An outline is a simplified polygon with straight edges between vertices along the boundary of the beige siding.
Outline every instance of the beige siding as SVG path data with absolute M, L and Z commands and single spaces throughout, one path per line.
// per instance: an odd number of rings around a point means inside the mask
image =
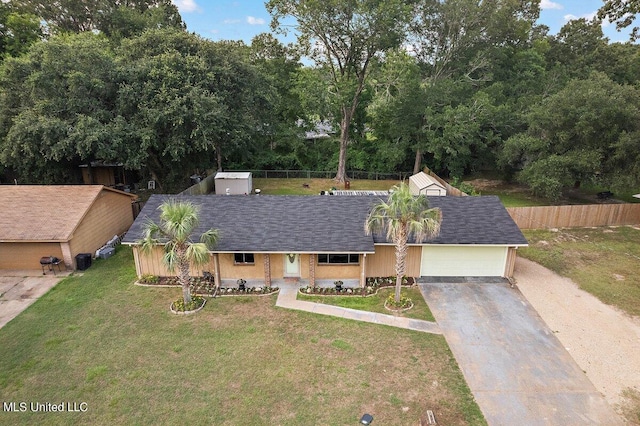
M 93 204 L 76 229 L 70 242 L 71 253 L 75 264 L 75 256 L 79 253 L 93 253 L 116 235 L 120 235 L 127 231 L 133 222 L 133 215 L 131 205 L 132 198 L 128 196 L 109 191 L 103 190 Z
M 505 267 L 504 277 L 510 278 L 513 277 L 513 276 L 517 254 L 517 248 L 513 247 L 509 247 L 508 250 L 507 255 L 507 259 Z
M 60 243 L 8 243 L 0 243 L 0 269 L 39 269 L 40 265 L 39 261 L 41 257 L 48 256 L 54 256 L 63 259 Z
M 382 277 L 395 275 L 395 246 L 385 245 L 375 245 L 375 254 L 371 255 L 367 255 L 366 264 L 366 277 Z M 406 262 L 406 268 L 407 276 L 411 276 L 415 277 L 420 275 L 421 253 L 421 247 L 417 246 L 410 246 L 408 250 Z
M 170 273 L 164 265 L 162 261 L 163 253 L 164 255 L 163 247 L 156 247 L 151 254 L 143 254 L 138 247 L 133 247 L 134 259 L 136 267 L 136 271 L 138 276 L 146 274 L 150 274 L 158 276 L 172 276 L 177 275 L 174 273 Z M 213 258 L 211 258 L 208 265 L 198 268 L 192 267 L 190 271 L 190 276 L 201 276 L 203 271 L 208 271 L 213 273 L 214 269 L 214 265 Z

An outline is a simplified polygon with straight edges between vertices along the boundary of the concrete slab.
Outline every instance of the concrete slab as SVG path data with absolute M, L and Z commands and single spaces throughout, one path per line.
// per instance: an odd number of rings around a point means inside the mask
M 52 288 L 69 273 L 58 274 L 54 276 L 53 274 L 43 275 L 41 271 L 39 275 L 35 274 L 23 274 L 24 271 L 16 272 L 7 272 L 12 275 L 4 275 L 0 277 L 0 329 Z
M 556 337 L 519 291 L 504 283 L 467 282 L 459 283 L 421 283 L 420 288 L 446 339 L 489 425 L 622 425 L 621 420 L 575 362 Z

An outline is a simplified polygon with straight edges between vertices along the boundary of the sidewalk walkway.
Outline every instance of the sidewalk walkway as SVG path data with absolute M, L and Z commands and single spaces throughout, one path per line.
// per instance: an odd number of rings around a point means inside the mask
M 401 328 L 435 334 L 443 334 L 437 324 L 432 322 L 401 317 L 340 307 L 336 306 L 304 301 L 300 301 L 296 299 L 299 287 L 294 284 L 285 284 L 280 286 L 280 290 L 277 299 L 276 306 L 284 308 L 304 311 L 324 315 L 328 315 L 348 319 Z

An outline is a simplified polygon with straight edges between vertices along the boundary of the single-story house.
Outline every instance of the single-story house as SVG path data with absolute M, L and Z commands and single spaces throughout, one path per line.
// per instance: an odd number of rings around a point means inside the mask
M 114 236 L 124 234 L 133 222 L 132 202 L 137 196 L 100 185 L 0 185 L 0 269 L 39 269 L 41 257 L 54 256 L 63 260 L 66 268 L 75 269 L 75 256 L 80 253 L 93 253 Z
M 179 197 L 200 207 L 200 224 L 196 232 L 201 233 L 210 228 L 219 229 L 220 237 L 217 246 L 211 250 L 211 262 L 200 270 L 192 269 L 192 276 L 199 276 L 204 271 L 211 271 L 219 284 L 222 280 L 261 279 L 269 286 L 272 280 L 292 277 L 315 284 L 316 280 L 356 279 L 364 286 L 366 277 L 394 276 L 395 246 L 382 235 L 365 235 L 364 224 L 372 206 L 381 200 L 378 196 L 329 197 L 325 196 L 251 196 L 247 197 L 186 196 Z M 497 197 L 428 197 L 430 206 L 441 208 L 443 218 L 439 236 L 426 242 L 410 244 L 407 260 L 407 275 L 414 276 L 495 276 L 510 277 L 513 272 L 517 248 L 528 245 L 526 240 Z M 143 255 L 135 245 L 143 236 L 144 225 L 150 219 L 157 222 L 159 218 L 159 206 L 170 196 L 153 194 L 123 240 L 124 244 L 132 245 L 138 275 L 149 274 L 160 276 L 171 276 L 162 263 L 162 248 L 158 247 L 154 253 Z
M 420 172 L 409 177 L 409 186 L 410 190 L 413 195 L 438 196 L 447 196 L 447 189 L 439 182 L 431 176 L 423 172 Z
M 223 195 L 246 195 L 251 194 L 253 188 L 252 185 L 252 172 L 217 172 L 214 178 L 215 184 L 215 193 Z

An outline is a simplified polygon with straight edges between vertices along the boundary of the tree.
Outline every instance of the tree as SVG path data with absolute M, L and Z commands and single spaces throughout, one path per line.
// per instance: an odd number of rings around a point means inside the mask
M 0 58 L 7 56 L 18 56 L 27 51 L 31 45 L 42 38 L 43 36 L 39 21 L 36 16 L 17 12 L 10 4 L 0 2 Z
M 203 266 L 210 261 L 209 250 L 216 245 L 219 237 L 218 229 L 209 229 L 202 233 L 199 238 L 200 242 L 192 242 L 192 234 L 198 229 L 199 221 L 198 208 L 190 202 L 170 199 L 159 206 L 160 214 L 160 223 L 149 222 L 145 226 L 143 239 L 138 242 L 143 253 L 150 254 L 160 244 L 164 244 L 164 254 L 162 261 L 169 271 L 173 272 L 177 270 L 178 278 L 182 288 L 183 298 L 185 306 L 191 302 L 189 266 Z
M 124 118 L 122 133 L 127 141 L 123 145 L 132 147 L 125 159 L 130 168 L 146 168 L 153 178 L 159 182 L 178 183 L 186 171 L 194 168 L 210 168 L 212 163 L 217 163 L 217 168 L 222 169 L 224 160 L 233 154 L 241 156 L 248 151 L 253 138 L 264 122 L 262 118 L 270 109 L 263 78 L 249 62 L 246 45 L 233 42 L 212 42 L 182 31 L 170 29 L 148 30 L 142 36 L 124 40 L 117 51 L 121 81 L 118 94 L 118 115 Z
M 326 1 L 308 0 L 269 0 L 266 4 L 267 9 L 273 18 L 271 25 L 273 29 L 286 33 L 285 26 L 280 23 L 288 17 L 295 18 L 298 42 L 315 63 L 329 73 L 332 83 L 331 93 L 336 97 L 340 110 L 340 143 L 338 167 L 335 179 L 340 183 L 346 180 L 347 149 L 349 144 L 350 128 L 364 89 L 372 59 L 377 55 L 400 45 L 406 34 L 406 30 L 411 11 L 410 2 L 398 0 L 330 0 Z
M 374 206 L 364 224 L 364 228 L 367 235 L 377 232 L 385 232 L 387 239 L 395 243 L 395 253 L 396 261 L 395 266 L 396 276 L 395 301 L 400 302 L 402 279 L 406 272 L 406 258 L 409 241 L 419 243 L 438 235 L 442 218 L 441 210 L 437 208 L 429 208 L 427 198 L 423 195 L 416 196 L 412 195 L 407 184 L 403 183 L 395 186 L 386 202 L 382 200 Z
M 51 37 L 48 41 L 35 44 L 26 55 L 18 58 L 6 58 L 0 78 L 0 163 L 17 171 L 23 182 L 46 183 L 75 182 L 73 175 L 79 165 L 94 160 L 121 161 L 126 151 L 121 141 L 120 125 L 113 112 L 117 94 L 114 56 L 107 39 L 103 36 L 89 33 Z
M 387 142 L 395 147 L 394 151 L 404 156 L 406 148 L 411 148 L 416 151 L 413 172 L 420 172 L 422 153 L 420 148 L 424 143 L 425 134 L 424 129 L 428 96 L 424 92 L 422 85 L 422 76 L 419 68 L 414 58 L 404 51 L 395 51 L 386 55 L 376 76 L 372 79 L 375 93 L 372 101 L 368 106 L 367 111 L 370 117 L 370 125 L 376 137 L 382 143 Z
M 618 31 L 628 27 L 633 23 L 637 14 L 640 13 L 640 0 L 606 0 L 603 5 L 599 10 L 597 15 L 599 19 L 608 19 L 610 23 L 616 23 L 616 27 Z M 631 41 L 637 40 L 640 36 L 640 30 L 637 26 L 632 29 L 630 36 Z
M 414 171 L 418 168 L 424 155 L 430 155 L 437 164 L 430 164 L 456 174 L 462 173 L 459 166 L 449 167 L 447 159 L 442 160 L 442 152 L 456 154 L 458 164 L 469 163 L 471 157 L 461 158 L 465 151 L 472 152 L 467 146 L 476 143 L 470 139 L 476 131 L 472 129 L 466 130 L 458 128 L 450 138 L 445 137 L 448 131 L 441 129 L 441 124 L 462 117 L 465 122 L 475 126 L 477 121 L 473 118 L 478 101 L 472 98 L 475 92 L 496 78 L 501 64 L 519 64 L 517 54 L 528 47 L 531 43 L 540 9 L 538 0 L 492 0 L 480 2 L 476 0 L 444 0 L 438 1 L 423 0 L 416 2 L 409 37 L 411 50 L 422 70 L 421 98 L 423 118 L 414 123 L 418 125 L 412 145 L 415 154 Z M 455 111 L 461 104 L 468 104 L 468 111 Z M 443 146 L 433 139 L 433 133 L 445 135 L 439 139 Z M 416 102 L 409 97 L 410 102 L 402 108 L 409 108 Z M 405 99 L 399 98 L 396 103 L 401 106 Z
M 594 72 L 585 80 L 572 80 L 564 89 L 535 105 L 527 116 L 528 128 L 526 132 L 513 136 L 507 140 L 501 158 L 501 166 L 509 166 L 519 170 L 519 179 L 530 186 L 537 193 L 552 198 L 560 197 L 562 188 L 572 185 L 578 187 L 582 181 L 614 186 L 620 176 L 633 175 L 637 179 L 636 154 L 638 150 L 640 126 L 640 93 L 632 86 L 616 84 L 604 74 Z
M 143 28 L 160 28 L 166 26 L 185 29 L 177 7 L 169 0 L 76 0 L 54 1 L 32 0 L 12 0 L 12 4 L 20 10 L 38 17 L 46 23 L 50 33 L 65 32 L 77 33 L 96 30 L 107 33 L 117 33 L 121 36 L 139 34 Z

